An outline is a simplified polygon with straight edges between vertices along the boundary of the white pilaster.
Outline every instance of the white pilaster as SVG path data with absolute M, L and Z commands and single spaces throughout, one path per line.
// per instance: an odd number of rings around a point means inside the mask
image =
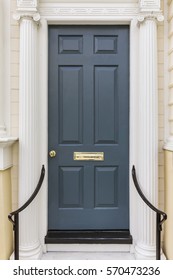
M 140 40 L 139 61 L 140 65 L 139 94 L 139 144 L 138 167 L 138 178 L 144 193 L 151 203 L 157 207 L 158 199 L 158 132 L 158 108 L 157 69 L 157 25 L 156 21 L 163 18 L 159 15 L 148 14 L 147 16 L 143 15 L 139 17 L 140 22 Z M 135 248 L 136 256 L 139 259 L 154 259 L 156 252 L 156 245 L 155 234 L 156 230 L 155 219 L 156 221 L 155 214 L 150 208 L 140 200 L 138 202 L 138 237 L 137 244 Z
M 22 9 L 22 4 L 31 4 L 31 11 L 28 11 L 29 7 L 25 10 L 26 6 L 23 6 L 23 10 L 14 17 L 20 20 L 20 96 L 19 105 L 20 103 L 19 112 L 19 207 L 28 199 L 35 189 L 39 177 L 38 170 L 38 153 L 37 155 L 38 147 L 38 138 L 37 134 L 38 130 L 37 123 L 37 110 L 38 112 L 37 103 L 38 89 L 37 82 L 38 84 L 37 61 L 37 30 L 38 26 L 37 22 L 39 19 L 39 13 L 33 13 L 33 7 L 36 1 L 18 1 L 18 7 Z M 20 259 L 39 259 L 42 253 L 41 246 L 39 240 L 38 217 L 38 213 L 37 198 L 20 216 Z

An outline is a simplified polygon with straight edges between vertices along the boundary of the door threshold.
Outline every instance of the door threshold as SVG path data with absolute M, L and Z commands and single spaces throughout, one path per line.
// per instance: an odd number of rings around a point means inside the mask
M 132 236 L 131 236 L 129 231 L 127 230 L 117 230 L 119 231 L 112 230 L 104 231 L 106 230 L 94 231 L 96 230 L 83 231 L 67 230 L 69 231 L 59 230 L 61 231 L 52 230 L 48 230 L 48 232 L 45 238 L 45 244 L 132 244 Z

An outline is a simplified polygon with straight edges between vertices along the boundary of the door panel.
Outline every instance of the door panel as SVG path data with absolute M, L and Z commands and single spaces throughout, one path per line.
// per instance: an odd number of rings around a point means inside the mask
M 59 127 L 59 132 L 60 144 L 82 143 L 82 96 L 83 88 L 82 84 L 83 78 L 83 70 L 81 66 L 60 66 L 59 69 L 59 114 L 60 112 L 59 119 L 60 124 Z
M 48 230 L 108 230 L 129 229 L 129 182 L 128 178 L 129 158 L 129 59 L 129 30 L 127 26 L 80 26 L 49 26 L 49 33 L 49 125 L 48 129 L 49 135 L 49 150 L 56 150 L 57 156 L 49 159 L 48 218 Z M 86 160 L 74 160 L 74 152 L 104 152 L 104 160 L 100 161 Z
M 116 167 L 96 167 L 95 170 L 95 207 L 118 207 L 118 192 L 117 188 L 118 184 L 118 168 Z M 106 183 L 109 182 L 109 184 Z
M 75 207 L 75 208 L 79 207 L 83 207 L 83 168 L 81 167 L 60 167 L 59 182 L 59 204 L 60 208 L 70 208 Z
M 118 99 L 116 86 L 117 84 L 117 68 L 114 66 L 104 67 L 96 66 L 94 70 L 95 70 L 95 143 L 98 144 L 109 144 L 113 143 L 113 144 L 117 142 L 118 122 Z M 105 118 L 105 112 L 107 113 Z

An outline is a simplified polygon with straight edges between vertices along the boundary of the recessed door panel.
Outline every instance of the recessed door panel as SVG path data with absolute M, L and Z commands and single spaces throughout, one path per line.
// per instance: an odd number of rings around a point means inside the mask
M 69 35 L 65 36 L 59 36 L 59 42 L 58 40 L 59 45 L 58 46 L 58 50 L 60 54 L 81 54 L 83 51 L 83 36 L 74 36 Z
M 110 207 L 118 207 L 118 168 L 116 167 L 96 167 L 95 170 L 95 207 L 101 207 L 99 208 Z
M 83 207 L 83 168 L 81 167 L 60 167 L 59 174 L 59 204 L 60 208 L 70 208 L 75 207 L 75 208 L 79 207 Z
M 114 66 L 96 66 L 95 69 L 95 143 L 100 144 L 107 143 L 117 143 L 118 139 L 118 88 L 117 83 L 118 67 Z M 107 112 L 105 117 L 105 111 Z
M 59 129 L 59 136 L 61 144 L 67 144 L 82 143 L 82 107 L 83 85 L 83 71 L 82 66 L 60 66 L 59 69 L 59 124 L 60 122 Z

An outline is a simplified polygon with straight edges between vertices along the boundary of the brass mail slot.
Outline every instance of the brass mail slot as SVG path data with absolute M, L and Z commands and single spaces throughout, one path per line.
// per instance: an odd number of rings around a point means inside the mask
M 104 161 L 104 152 L 74 152 L 73 157 L 74 160 L 85 161 Z

